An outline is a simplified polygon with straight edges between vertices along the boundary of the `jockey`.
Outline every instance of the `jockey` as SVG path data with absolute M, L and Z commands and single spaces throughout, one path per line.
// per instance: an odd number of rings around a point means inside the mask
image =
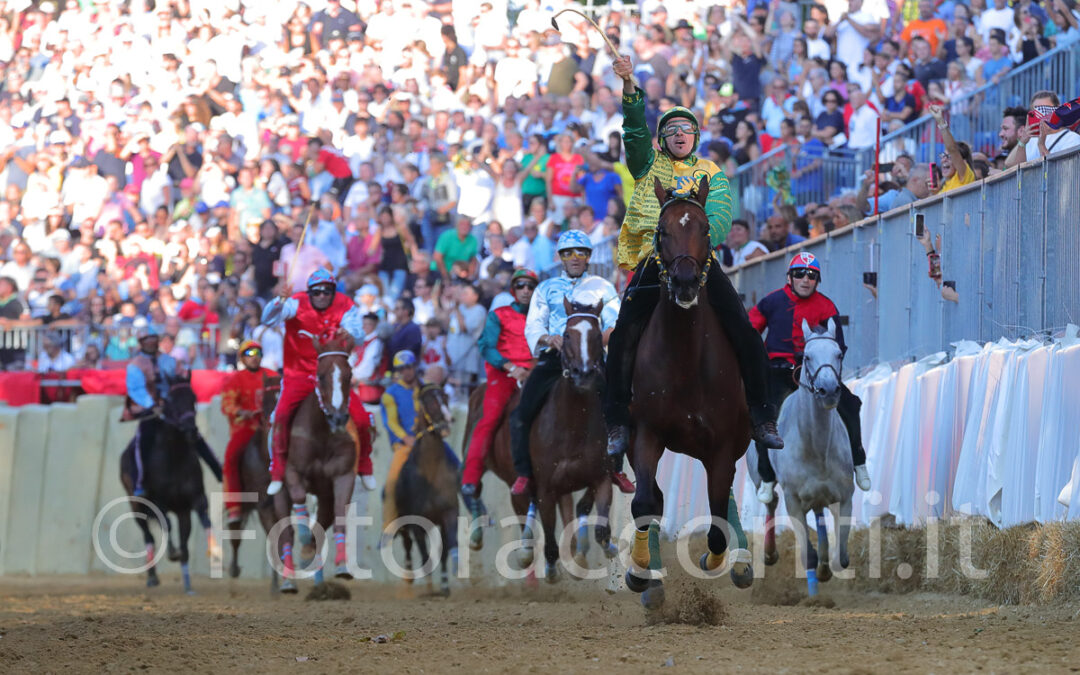
M 629 441 L 629 405 L 631 397 L 633 355 L 645 326 L 659 299 L 659 268 L 649 263 L 660 208 L 652 188 L 654 177 L 677 195 L 688 196 L 704 176 L 710 177 L 710 188 L 705 209 L 709 222 L 711 248 L 720 246 L 730 229 L 732 203 L 728 179 L 715 163 L 695 155 L 700 137 L 699 124 L 692 111 L 677 105 L 663 114 L 658 123 L 660 152 L 655 151 L 646 122 L 644 93 L 633 85 L 631 78 L 633 68 L 629 56 L 616 58 L 613 69 L 623 80 L 623 135 L 629 169 L 636 185 L 620 231 L 617 261 L 622 268 L 634 271 L 633 283 L 628 287 L 608 349 L 605 419 L 608 429 L 608 452 L 620 466 Z M 770 448 L 784 447 L 776 427 L 776 410 L 769 402 L 766 385 L 767 359 L 759 337 L 754 331 L 736 291 L 718 264 L 710 265 L 706 283 L 709 302 L 718 315 L 738 359 L 755 439 Z
M 122 417 L 123 421 L 140 420 L 136 436 L 135 454 L 136 474 L 133 496 L 144 497 L 142 453 L 144 449 L 150 447 L 157 426 L 145 423 L 160 416 L 163 402 L 168 396 L 168 380 L 177 377 L 177 362 L 171 355 L 159 353 L 159 334 L 156 328 L 148 326 L 139 329 L 136 335 L 140 350 L 127 366 L 126 377 L 127 401 Z M 206 463 L 218 481 L 222 481 L 222 469 L 217 459 L 201 435 L 197 433 L 196 451 Z
M 794 369 L 802 364 L 804 341 L 801 325 L 804 319 L 811 327 L 823 325 L 831 318 L 836 319 L 838 312 L 833 302 L 817 290 L 821 277 L 821 267 L 816 257 L 806 251 L 796 255 L 790 262 L 787 275 L 788 284 L 764 297 L 749 313 L 752 324 L 760 333 L 769 330 L 764 343 L 771 361 L 769 384 L 771 402 L 778 407 L 797 387 Z M 870 490 L 871 483 L 865 464 L 866 458 L 861 439 L 860 409 L 861 401 L 841 381 L 839 402 L 837 409 L 849 436 L 857 485 L 864 491 Z M 764 503 L 770 503 L 773 499 L 776 477 L 768 453 L 758 446 L 758 470 L 761 480 L 757 497 Z M 836 338 L 843 354 L 846 349 L 840 322 L 834 321 L 836 328 Z
M 556 248 L 564 269 L 560 276 L 547 279 L 538 285 L 534 293 L 535 300 L 530 304 L 524 331 L 530 353 L 539 357 L 523 386 L 519 403 L 510 416 L 511 446 L 515 470 L 519 476 L 510 490 L 515 495 L 530 494 L 532 489 L 532 469 L 528 443 L 532 422 L 563 370 L 560 353 L 567 318 L 563 300 L 585 281 L 602 286 L 604 306 L 601 313 L 601 326 L 606 341 L 619 313 L 619 296 L 611 283 L 586 272 L 592 251 L 592 243 L 586 233 L 576 230 L 568 230 L 559 237 Z M 635 491 L 633 485 L 622 472 L 621 455 L 618 463 L 611 463 L 613 481 L 621 491 L 629 493 Z
M 242 513 L 240 503 L 237 497 L 241 489 L 239 472 L 241 453 L 259 429 L 262 413 L 263 377 L 275 377 L 278 373 L 266 368 L 261 368 L 262 346 L 254 340 L 247 340 L 241 344 L 238 351 L 240 367 L 225 379 L 220 408 L 230 424 L 230 439 L 225 451 L 224 476 L 226 523 L 231 524 L 241 521 Z
M 290 427 L 293 415 L 307 396 L 316 389 L 317 355 L 310 335 L 322 339 L 333 337 L 340 330 L 345 330 L 358 342 L 363 340 L 362 316 L 360 311 L 346 295 L 337 293 L 335 277 L 325 269 L 318 268 L 307 279 L 306 291 L 289 296 L 291 288 L 283 283 L 279 296 L 268 303 L 263 312 L 262 323 L 271 327 L 283 321 L 285 325 L 283 380 L 280 395 L 272 417 L 271 483 L 267 494 L 274 495 L 281 489 L 285 474 Z
M 416 395 L 421 387 L 417 375 L 417 358 L 411 351 L 403 350 L 394 355 L 392 363 L 394 379 L 382 395 L 382 418 L 388 432 L 391 447 L 393 451 L 384 489 L 383 527 L 384 531 L 396 517 L 396 502 L 394 495 L 397 477 L 409 454 L 416 440 L 413 434 L 416 416 Z
M 487 382 L 483 405 L 483 413 L 476 425 L 467 451 L 461 491 L 467 506 L 474 515 L 482 513 L 484 509 L 478 494 L 479 483 L 484 471 L 484 463 L 492 443 L 492 437 L 514 392 L 526 379 L 534 363 L 525 334 L 526 317 L 534 291 L 539 283 L 538 275 L 527 269 L 517 269 L 511 278 L 511 289 L 514 299 L 512 304 L 495 309 L 489 313 L 478 345 L 485 360 Z

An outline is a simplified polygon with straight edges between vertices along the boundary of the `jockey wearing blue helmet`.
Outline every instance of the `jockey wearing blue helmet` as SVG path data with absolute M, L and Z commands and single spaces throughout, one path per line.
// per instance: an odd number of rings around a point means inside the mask
M 567 321 L 564 300 L 579 288 L 592 290 L 603 304 L 600 322 L 606 338 L 618 317 L 619 305 L 618 295 L 613 285 L 603 278 L 588 274 L 587 270 L 593 247 L 588 235 L 578 230 L 569 230 L 559 237 L 555 247 L 564 270 L 560 275 L 546 279 L 537 286 L 530 303 L 524 333 L 531 353 L 537 356 L 537 362 L 523 386 L 519 403 L 510 416 L 511 445 L 517 480 L 512 487 L 512 494 L 532 494 L 532 469 L 528 444 L 532 422 L 546 400 L 548 393 L 562 374 L 561 355 L 564 329 Z M 613 478 L 617 486 L 625 492 L 633 492 L 633 486 L 622 472 L 621 465 L 612 467 Z

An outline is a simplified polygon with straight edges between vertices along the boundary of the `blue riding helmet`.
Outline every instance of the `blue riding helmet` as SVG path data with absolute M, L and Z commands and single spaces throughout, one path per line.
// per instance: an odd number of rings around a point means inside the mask
M 412 352 L 407 350 L 403 350 L 396 353 L 393 358 L 392 366 L 395 370 L 406 367 L 415 366 L 417 361 L 415 354 Z
M 333 274 L 325 269 L 319 268 L 314 271 L 309 277 L 307 281 L 307 289 L 310 290 L 317 286 L 324 285 L 333 285 L 336 289 L 336 280 Z
M 592 251 L 593 247 L 592 243 L 588 236 L 583 232 L 579 230 L 568 230 L 560 235 L 556 247 L 556 252 L 569 249 L 584 249 Z
M 144 339 L 152 337 L 160 337 L 161 333 L 155 326 L 149 324 L 139 328 L 136 333 L 136 337 L 137 341 L 141 341 Z

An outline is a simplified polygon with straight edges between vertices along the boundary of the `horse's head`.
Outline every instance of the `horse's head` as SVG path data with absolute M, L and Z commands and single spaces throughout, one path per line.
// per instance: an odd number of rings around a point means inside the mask
M 416 434 L 417 438 L 428 433 L 437 432 L 443 439 L 449 435 L 452 417 L 447 396 L 442 387 L 436 384 L 424 384 L 416 394 L 417 401 Z
M 186 433 L 197 431 L 195 418 L 197 398 L 192 388 L 191 383 L 190 373 L 186 371 L 181 371 L 174 377 L 167 379 L 168 389 L 168 394 L 163 403 L 163 418 Z
M 843 355 L 836 337 L 836 327 L 833 319 L 829 319 L 825 327 L 812 329 L 804 318 L 802 327 L 805 344 L 800 385 L 806 388 L 827 409 L 834 409 L 839 403 Z
M 695 192 L 689 197 L 674 196 L 672 192 L 664 189 L 658 178 L 654 180 L 654 189 L 661 208 L 654 239 L 654 251 L 659 263 L 661 281 L 666 287 L 669 295 L 680 308 L 687 309 L 697 304 L 699 289 L 704 286 L 709 267 L 713 263 L 709 237 L 709 224 L 705 209 L 709 191 L 709 176 L 703 176 Z
M 262 419 L 269 420 L 275 408 L 280 394 L 281 384 L 281 376 L 265 376 L 261 379 L 263 384 L 261 401 Z
M 561 359 L 564 374 L 576 388 L 583 389 L 600 383 L 603 379 L 603 337 L 600 316 L 603 306 L 602 301 L 592 304 L 584 304 L 564 298 L 564 308 L 568 317 L 564 331 Z
M 348 363 L 349 355 L 354 347 L 354 341 L 348 333 L 340 331 L 336 335 L 324 341 L 315 336 L 311 338 L 315 348 L 318 360 L 316 393 L 319 406 L 324 414 L 331 433 L 340 433 L 345 431 L 349 418 L 349 404 L 351 384 L 351 370 Z

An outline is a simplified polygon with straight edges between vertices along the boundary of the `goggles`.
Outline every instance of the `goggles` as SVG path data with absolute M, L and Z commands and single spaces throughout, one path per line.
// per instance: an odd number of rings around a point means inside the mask
M 536 288 L 537 284 L 531 281 L 519 281 L 513 284 L 513 290 L 519 290 L 527 288 L 533 290 Z
M 310 297 L 329 296 L 333 296 L 337 290 L 334 287 L 327 285 L 313 287 L 307 291 Z
M 573 249 L 565 249 L 559 252 L 560 259 L 567 260 L 571 258 L 588 259 L 592 252 L 586 249 L 575 248 Z
M 820 274 L 817 270 L 802 268 L 790 271 L 790 275 L 795 279 L 799 279 L 808 278 L 813 281 L 817 281 L 820 280 Z
M 660 138 L 667 138 L 673 136 L 679 132 L 689 135 L 695 134 L 697 130 L 696 125 L 688 121 L 673 121 L 665 125 L 660 132 Z
M 262 356 L 262 350 L 258 348 L 252 347 L 243 351 L 241 354 L 243 357 L 247 357 Z

